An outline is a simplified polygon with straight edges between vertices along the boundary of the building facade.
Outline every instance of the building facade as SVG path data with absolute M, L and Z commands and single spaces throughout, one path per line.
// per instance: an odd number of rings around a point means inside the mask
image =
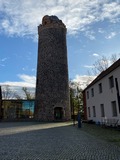
M 70 107 L 69 96 L 68 75 L 68 69 L 67 56 L 66 35 L 66 27 L 61 20 L 57 19 L 59 18 L 55 16 L 44 16 L 42 20 L 42 24 L 38 27 L 38 33 L 39 37 L 38 46 L 38 57 L 37 70 L 36 91 L 35 113 L 35 119 L 41 121 L 53 121 L 62 120 L 62 121 L 71 119 L 70 118 Z
M 84 97 L 84 102 L 85 118 L 88 120 L 92 120 L 96 122 L 102 122 L 104 118 L 105 119 L 119 119 L 119 122 L 117 123 L 120 123 L 120 59 L 118 60 L 106 70 L 104 71 L 90 84 L 88 86 L 84 91 L 83 93 Z
M 35 100 L 19 100 L 13 99 L 9 99 L 7 100 L 2 100 L 1 113 L 1 120 L 12 121 L 20 120 L 24 120 L 33 119 L 34 117 L 34 106 Z

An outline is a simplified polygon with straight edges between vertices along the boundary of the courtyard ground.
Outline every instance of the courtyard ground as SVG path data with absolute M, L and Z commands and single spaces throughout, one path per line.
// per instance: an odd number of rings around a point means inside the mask
M 120 160 L 120 147 L 119 143 L 120 137 L 120 131 L 118 131 L 111 129 L 102 128 L 98 126 L 90 124 L 83 124 L 82 128 L 78 128 L 77 125 L 73 126 L 71 122 L 57 123 L 49 123 L 27 122 L 1 122 L 0 125 L 0 160 Z

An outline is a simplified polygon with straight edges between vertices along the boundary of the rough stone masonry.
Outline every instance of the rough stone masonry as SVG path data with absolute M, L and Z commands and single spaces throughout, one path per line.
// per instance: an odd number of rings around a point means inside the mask
M 47 15 L 43 17 L 42 22 L 43 23 L 38 26 L 38 33 L 39 37 L 38 46 L 38 58 L 37 69 L 36 90 L 35 112 L 35 118 L 36 120 L 45 121 L 65 121 L 70 119 L 70 110 L 69 95 L 68 74 L 67 52 L 66 39 L 66 29 L 67 31 L 65 24 L 55 16 L 49 16 Z

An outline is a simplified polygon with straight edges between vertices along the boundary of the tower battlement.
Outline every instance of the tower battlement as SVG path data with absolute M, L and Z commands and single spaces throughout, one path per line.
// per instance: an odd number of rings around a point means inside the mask
M 39 32 L 40 31 L 47 28 L 64 28 L 66 31 L 66 27 L 65 24 L 61 21 L 63 20 L 61 20 L 56 16 L 52 15 L 52 16 L 45 15 L 47 16 L 44 16 L 42 20 L 42 25 L 41 23 L 38 27 L 38 34 Z

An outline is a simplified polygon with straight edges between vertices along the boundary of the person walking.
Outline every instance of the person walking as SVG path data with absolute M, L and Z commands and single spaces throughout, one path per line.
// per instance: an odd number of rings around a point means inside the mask
M 81 120 L 81 116 L 79 111 L 78 115 L 77 119 L 78 117 L 78 128 L 81 128 L 82 127 Z

